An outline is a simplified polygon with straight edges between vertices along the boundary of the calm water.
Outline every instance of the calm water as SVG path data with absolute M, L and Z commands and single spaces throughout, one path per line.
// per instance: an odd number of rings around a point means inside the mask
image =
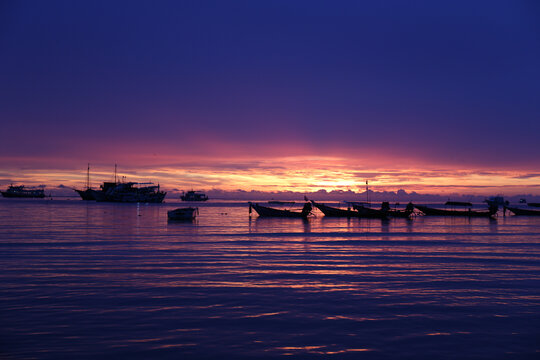
M 373 359 L 540 358 L 540 218 L 507 216 L 496 220 L 423 217 L 407 220 L 327 219 L 319 213 L 312 220 L 248 218 L 248 207 L 237 204 L 206 204 L 200 208 L 200 218 L 194 223 L 168 223 L 165 213 L 179 204 L 146 205 L 116 204 L 59 200 L 0 200 L 0 359 L 94 359 L 98 358 L 235 359 L 264 357 Z

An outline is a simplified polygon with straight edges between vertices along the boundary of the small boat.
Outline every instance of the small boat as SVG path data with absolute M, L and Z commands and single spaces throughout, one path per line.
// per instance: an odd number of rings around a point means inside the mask
M 389 203 L 387 202 L 383 202 L 381 206 L 381 210 L 386 211 L 389 217 L 410 218 L 414 211 L 414 205 L 410 202 L 409 202 L 404 210 L 395 209 L 391 209 Z
M 186 192 L 182 192 L 179 198 L 183 201 L 206 201 L 208 200 L 208 196 L 206 194 L 192 190 Z
M 426 215 L 433 216 L 454 216 L 477 217 L 490 217 L 495 215 L 498 210 L 498 206 L 491 205 L 487 211 L 474 211 L 470 209 L 466 210 L 454 210 L 440 209 L 419 205 L 415 205 L 413 206 Z
M 540 207 L 540 203 L 528 203 L 526 204 L 532 207 Z
M 305 203 L 301 212 L 288 210 L 284 209 L 277 209 L 269 207 L 262 206 L 256 203 L 249 202 L 249 213 L 251 214 L 253 208 L 257 212 L 260 217 L 278 217 L 301 218 L 307 218 L 311 213 L 312 207 L 311 203 L 307 202 Z
M 45 198 L 44 189 L 27 189 L 24 185 L 16 186 L 10 185 L 6 191 L 1 192 L 4 197 L 11 198 Z
M 198 208 L 190 207 L 186 207 L 188 208 L 178 208 L 167 212 L 168 218 L 170 220 L 191 220 L 195 219 L 196 215 L 198 215 Z
M 271 200 L 267 202 L 269 203 L 267 204 L 280 205 L 294 205 L 295 203 L 295 201 L 285 201 L 275 200 Z
M 540 210 L 536 210 L 528 209 L 513 207 L 505 206 L 505 209 L 507 209 L 516 215 L 529 216 L 540 216 Z

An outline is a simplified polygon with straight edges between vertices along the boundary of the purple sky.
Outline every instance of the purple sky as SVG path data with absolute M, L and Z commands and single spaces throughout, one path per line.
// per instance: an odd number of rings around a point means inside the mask
M 3 1 L 0 5 L 0 152 L 1 168 L 13 174 L 18 169 L 80 170 L 88 162 L 111 165 L 120 160 L 127 166 L 184 166 L 191 161 L 215 159 L 219 162 L 289 156 L 335 156 L 398 169 L 412 167 L 510 171 L 538 173 L 540 169 L 540 40 L 540 3 L 533 1 L 345 1 L 341 2 L 323 1 Z

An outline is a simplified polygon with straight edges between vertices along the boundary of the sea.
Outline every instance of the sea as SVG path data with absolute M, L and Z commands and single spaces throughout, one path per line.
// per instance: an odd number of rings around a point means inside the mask
M 190 222 L 175 222 L 167 220 L 167 211 L 187 204 L 168 200 L 162 204 L 121 204 L 65 199 L 0 199 L 0 359 L 511 359 L 540 359 L 540 217 L 514 216 L 500 212 L 496 219 L 417 216 L 410 220 L 326 218 L 319 212 L 307 220 L 250 216 L 247 202 L 211 200 L 200 204 L 197 220 Z

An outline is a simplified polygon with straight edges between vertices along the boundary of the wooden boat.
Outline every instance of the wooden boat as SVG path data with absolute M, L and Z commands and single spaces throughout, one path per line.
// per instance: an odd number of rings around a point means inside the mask
M 452 210 L 440 209 L 419 205 L 415 205 L 413 206 L 426 215 L 433 216 L 454 216 L 477 217 L 490 217 L 495 215 L 498 210 L 498 206 L 490 206 L 487 211 L 474 211 L 470 209 L 466 210 Z
M 507 209 L 513 213 L 514 215 L 531 216 L 540 216 L 540 210 L 525 209 L 521 208 L 513 207 L 506 206 L 505 209 Z
M 311 214 L 312 206 L 309 202 L 306 202 L 301 212 L 294 211 L 283 209 L 278 209 L 262 206 L 256 203 L 249 202 L 249 213 L 251 214 L 252 208 L 256 211 L 260 217 L 279 217 L 302 218 L 307 218 Z
M 367 218 L 377 218 L 384 219 L 388 218 L 389 214 L 388 210 L 370 208 L 364 205 L 358 204 L 353 204 L 353 209 L 357 211 L 359 213 L 358 217 Z
M 186 207 L 188 208 L 178 208 L 167 212 L 168 218 L 170 220 L 191 220 L 195 219 L 195 218 L 198 213 L 198 208 L 190 207 Z
M 320 203 L 314 202 L 316 201 L 311 200 L 311 203 L 318 209 L 326 216 L 331 217 L 361 217 L 361 215 L 358 211 L 354 210 L 346 209 L 342 209 L 334 207 L 331 207 L 327 205 Z

